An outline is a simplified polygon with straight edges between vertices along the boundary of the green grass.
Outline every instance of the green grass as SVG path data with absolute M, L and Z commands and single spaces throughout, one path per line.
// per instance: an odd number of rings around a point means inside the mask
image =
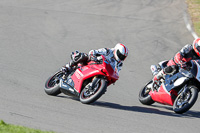
M 191 17 L 194 29 L 197 35 L 200 36 L 200 0 L 186 0 L 188 7 L 188 11 Z
M 26 128 L 28 127 L 19 126 L 8 124 L 1 120 L 0 123 L 0 133 L 55 133 L 53 132 L 41 131 L 36 129 Z

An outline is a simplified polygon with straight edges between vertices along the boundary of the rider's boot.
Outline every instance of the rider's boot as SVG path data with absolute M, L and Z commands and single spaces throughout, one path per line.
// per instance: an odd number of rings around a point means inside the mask
M 67 64 L 61 68 L 61 71 L 67 74 L 72 70 L 71 66 L 68 64 Z

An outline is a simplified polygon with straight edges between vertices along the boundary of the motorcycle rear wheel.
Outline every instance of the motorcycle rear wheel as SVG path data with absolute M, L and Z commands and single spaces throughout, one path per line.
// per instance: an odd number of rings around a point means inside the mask
M 145 85 L 145 87 L 140 90 L 139 95 L 139 100 L 142 104 L 146 105 L 150 105 L 154 103 L 154 102 L 149 94 L 150 91 L 152 91 L 148 88 L 146 87 L 154 81 L 151 80 L 150 82 Z
M 60 72 L 55 73 L 53 76 L 49 77 L 45 83 L 45 87 L 44 90 L 46 93 L 46 94 L 54 96 L 56 96 L 61 93 L 59 83 L 60 79 L 63 75 L 63 73 L 59 71 Z
M 92 84 L 95 84 L 94 88 L 92 89 L 94 90 L 90 90 L 87 88 L 86 87 L 81 91 L 79 99 L 80 99 L 81 103 L 85 104 L 89 104 L 94 102 L 98 99 L 106 92 L 107 86 L 107 82 L 103 79 L 96 78 L 96 79 L 92 81 Z M 97 83 L 94 83 L 95 82 Z
M 180 93 L 175 100 L 173 105 L 173 109 L 175 113 L 181 114 L 187 111 L 193 106 L 196 101 L 198 97 L 198 91 L 197 87 L 193 86 L 188 86 L 188 90 L 184 96 L 183 98 L 182 95 L 183 92 Z

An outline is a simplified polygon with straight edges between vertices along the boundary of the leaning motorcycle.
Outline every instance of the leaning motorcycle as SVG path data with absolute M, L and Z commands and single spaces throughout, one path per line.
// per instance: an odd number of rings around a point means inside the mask
M 179 67 L 178 72 L 172 75 L 165 75 L 165 77 L 160 79 L 158 83 L 157 84 L 152 81 L 154 80 L 150 80 L 145 86 L 145 87 L 140 90 L 139 95 L 139 100 L 142 104 L 146 105 L 150 105 L 154 103 L 155 102 L 167 105 L 173 106 L 173 111 L 176 113 L 181 114 L 187 111 L 193 106 L 196 101 L 198 97 L 198 93 L 200 90 L 200 60 L 190 60 L 192 61 L 188 62 L 188 67 L 184 68 Z M 163 69 L 166 65 L 168 61 L 162 61 L 164 62 L 160 62 L 157 66 L 153 65 L 152 73 L 154 73 L 156 69 L 157 70 L 159 71 Z
M 89 104 L 94 102 L 102 96 L 106 91 L 108 86 L 111 84 L 115 83 L 118 79 L 119 77 L 117 73 L 112 67 L 107 59 L 102 55 L 98 59 L 92 60 L 85 65 L 79 63 L 75 69 L 69 73 L 65 73 L 61 71 L 56 72 L 54 75 L 48 78 L 45 84 L 45 91 L 48 95 L 52 95 L 55 96 L 61 93 L 79 98 L 81 102 L 85 104 Z

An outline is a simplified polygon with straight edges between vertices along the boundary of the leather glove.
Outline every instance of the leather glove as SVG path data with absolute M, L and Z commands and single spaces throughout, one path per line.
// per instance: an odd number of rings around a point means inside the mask
M 179 62 L 181 68 L 186 68 L 187 66 L 186 62 L 182 61 Z
M 92 55 L 89 55 L 88 58 L 89 61 L 96 61 L 97 60 L 96 56 Z
M 98 61 L 102 60 L 102 56 L 98 56 L 97 59 Z

